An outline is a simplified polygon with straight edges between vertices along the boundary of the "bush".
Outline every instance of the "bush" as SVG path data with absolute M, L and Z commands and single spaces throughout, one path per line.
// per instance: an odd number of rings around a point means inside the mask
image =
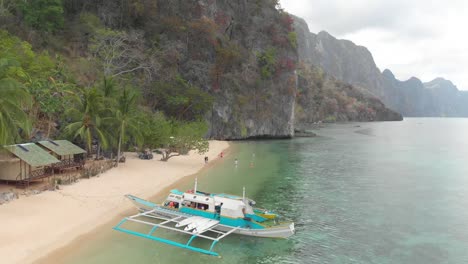
M 45 32 L 54 32 L 58 30 L 63 28 L 64 22 L 64 18 L 63 13 L 64 13 L 62 0 L 30 0 L 26 1 L 22 1 L 20 5 L 20 9 L 23 14 L 23 18 L 27 25 Z
M 288 33 L 288 37 L 290 45 L 294 48 L 296 49 L 297 47 L 297 33 L 293 31 L 292 31 Z
M 263 79 L 267 79 L 271 78 L 273 74 L 276 70 L 276 50 L 273 48 L 269 48 L 265 51 L 257 54 L 257 62 L 260 69 L 260 72 Z

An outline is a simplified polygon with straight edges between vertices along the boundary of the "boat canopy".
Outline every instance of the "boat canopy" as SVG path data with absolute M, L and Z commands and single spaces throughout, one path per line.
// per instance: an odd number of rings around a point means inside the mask
M 183 192 L 178 190 L 179 189 L 172 189 L 170 192 L 174 194 L 181 195 L 185 194 Z

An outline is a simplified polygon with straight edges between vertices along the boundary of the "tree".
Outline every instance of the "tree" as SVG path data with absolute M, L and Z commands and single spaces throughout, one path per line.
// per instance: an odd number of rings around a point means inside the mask
M 175 156 L 178 156 L 186 154 L 191 150 L 195 150 L 200 154 L 206 153 L 209 148 L 209 143 L 204 137 L 207 131 L 208 127 L 205 121 L 187 122 L 177 121 L 172 122 L 172 136 L 170 136 L 167 145 L 164 149 L 162 153 L 163 156 L 161 160 L 166 161 Z
M 9 60 L 4 58 L 0 58 L 0 146 L 16 142 L 20 137 L 20 130 L 29 133 L 31 124 L 23 108 L 24 104 L 29 102 L 29 95 L 21 86 L 18 82 L 11 78 L 6 77 L 6 73 L 12 65 L 16 65 L 15 60 Z
M 75 94 L 74 99 L 75 104 L 71 108 L 66 111 L 66 115 L 73 121 L 64 128 L 64 135 L 73 139 L 80 138 L 85 143 L 87 152 L 90 153 L 93 138 L 97 138 L 104 148 L 107 148 L 109 135 L 103 130 L 102 120 L 102 116 L 105 110 L 106 110 L 103 104 L 103 98 L 101 93 L 95 88 L 90 88 L 86 89 L 81 89 L 81 93 Z
M 143 143 L 142 145 L 146 148 L 153 149 L 162 148 L 168 145 L 172 132 L 172 126 L 170 122 L 166 119 L 163 113 L 159 112 L 154 113 L 150 113 L 142 112 L 137 118 L 139 127 L 142 134 L 143 139 Z
M 54 32 L 62 28 L 64 24 L 64 18 L 63 13 L 64 13 L 62 0 L 22 0 L 20 6 L 20 8 L 23 14 L 25 22 L 30 26 L 37 29 L 47 32 Z
M 118 143 L 117 160 L 117 165 L 120 160 L 121 147 L 122 143 L 125 143 L 129 137 L 133 137 L 136 141 L 141 142 L 142 137 L 138 127 L 136 116 L 137 116 L 136 106 L 137 100 L 137 94 L 128 89 L 123 89 L 121 94 L 118 99 L 117 103 L 117 107 L 115 110 L 115 121 L 117 122 L 119 135 Z
M 40 80 L 32 79 L 26 83 L 29 92 L 32 96 L 33 100 L 30 115 L 36 122 L 35 123 L 36 128 L 42 129 L 46 129 L 46 138 L 49 138 L 52 131 L 53 125 L 60 115 L 64 113 L 68 99 L 67 97 L 70 93 L 71 85 L 61 81 L 57 81 L 53 78 L 49 76 L 49 80 L 45 79 Z M 46 124 L 45 126 L 41 126 L 41 124 Z
M 137 72 L 143 72 L 149 76 L 158 68 L 158 64 L 152 60 L 152 56 L 148 56 L 147 49 L 144 44 L 144 39 L 142 33 L 136 31 L 124 32 L 116 31 L 108 29 L 98 28 L 92 40 L 91 50 L 96 58 L 101 62 L 105 78 L 113 78 L 125 74 Z
M 0 0 L 0 18 L 2 17 L 6 17 L 11 16 L 11 11 L 13 8 L 13 4 L 11 0 Z
M 213 101 L 213 97 L 199 88 L 189 83 L 179 76 L 177 76 L 174 81 L 158 83 L 154 89 L 155 95 L 158 99 L 155 107 L 159 110 L 163 111 L 167 116 L 179 120 L 193 121 L 200 118 L 212 107 Z

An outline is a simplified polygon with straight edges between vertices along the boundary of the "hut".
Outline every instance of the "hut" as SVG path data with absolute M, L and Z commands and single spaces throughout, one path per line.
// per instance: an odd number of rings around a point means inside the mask
M 59 171 L 63 171 L 64 169 L 75 168 L 79 169 L 83 167 L 85 162 L 86 161 L 83 154 L 87 152 L 83 149 L 66 140 L 49 140 L 45 141 L 39 141 L 38 144 L 48 151 L 60 161 L 60 162 L 54 165 L 54 168 L 58 169 Z
M 33 143 L 27 143 L 25 144 L 21 144 L 5 146 L 3 147 L 11 154 L 7 155 L 3 154 L 0 160 L 0 180 L 8 182 L 16 182 L 17 185 L 29 186 L 29 182 L 36 180 L 45 178 L 53 174 L 52 166 L 60 161 L 39 146 Z

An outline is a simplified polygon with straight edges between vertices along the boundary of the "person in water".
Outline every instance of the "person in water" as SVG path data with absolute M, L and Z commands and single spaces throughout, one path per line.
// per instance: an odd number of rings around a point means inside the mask
M 234 162 L 235 166 L 237 167 L 238 166 L 238 162 L 237 157 Z

